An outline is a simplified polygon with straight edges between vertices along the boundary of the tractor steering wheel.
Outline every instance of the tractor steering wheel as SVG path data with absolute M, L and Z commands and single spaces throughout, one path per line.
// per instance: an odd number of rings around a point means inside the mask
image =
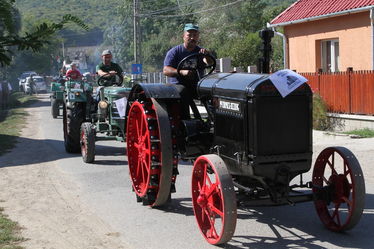
M 123 77 L 117 74 L 112 76 L 107 76 L 110 74 L 108 73 L 104 75 L 103 75 L 98 78 L 97 83 L 100 86 L 110 86 L 114 85 L 121 86 L 123 82 Z
M 195 53 L 188 56 L 187 56 L 181 61 L 180 62 L 177 67 L 177 72 L 180 78 L 181 77 L 185 77 L 179 72 L 182 70 L 190 70 L 194 71 L 197 75 L 199 80 L 207 75 L 211 74 L 215 69 L 216 67 L 216 59 L 211 55 L 209 54 Z M 206 74 L 200 75 L 200 71 L 202 71 L 206 69 L 210 70 Z M 212 63 L 210 64 L 203 60 L 207 57 L 207 59 L 212 61 Z

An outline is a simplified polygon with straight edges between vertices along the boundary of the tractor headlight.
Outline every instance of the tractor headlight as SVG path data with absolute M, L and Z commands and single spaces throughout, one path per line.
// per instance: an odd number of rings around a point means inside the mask
M 80 96 L 80 92 L 75 92 L 76 97 L 77 96 Z
M 99 104 L 99 108 L 102 109 L 107 109 L 108 107 L 108 103 L 105 101 L 100 101 Z
M 107 115 L 107 113 L 108 103 L 105 101 L 100 101 L 98 104 L 98 114 L 99 118 L 101 118 L 105 119 Z

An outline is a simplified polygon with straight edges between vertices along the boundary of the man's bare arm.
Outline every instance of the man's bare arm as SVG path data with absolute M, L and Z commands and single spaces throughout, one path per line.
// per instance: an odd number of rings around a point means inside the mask
M 164 66 L 163 70 L 163 74 L 169 77 L 177 77 L 179 76 L 177 71 L 178 70 L 170 66 Z M 187 76 L 191 74 L 190 70 L 180 70 L 180 74 L 183 76 Z
M 178 76 L 177 69 L 174 68 L 170 66 L 164 66 L 163 70 L 163 74 L 169 77 L 176 77 Z
M 109 73 L 102 71 L 104 70 L 98 70 L 97 72 L 99 76 L 103 76 L 108 74 Z

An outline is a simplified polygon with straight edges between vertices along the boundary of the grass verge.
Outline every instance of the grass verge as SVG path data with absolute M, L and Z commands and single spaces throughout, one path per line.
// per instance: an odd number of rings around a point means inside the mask
M 20 134 L 21 130 L 25 123 L 28 114 L 23 108 L 35 102 L 37 97 L 31 96 L 27 96 L 21 93 L 17 92 L 10 95 L 8 109 L 6 110 L 0 110 L 0 156 L 8 151 L 13 148 L 16 143 L 16 139 Z M 16 222 L 10 220 L 3 212 L 3 208 L 0 207 L 0 249 L 22 249 L 23 247 L 17 245 L 24 240 L 26 240 L 19 235 L 20 227 Z
M 373 130 L 366 128 L 364 129 L 354 130 L 352 131 L 344 132 L 345 134 L 354 135 L 365 138 L 369 138 L 374 137 L 374 130 Z
M 17 223 L 10 220 L 3 213 L 2 214 L 3 210 L 0 206 L 0 248 L 3 249 L 22 249 L 23 247 L 17 245 L 21 242 L 26 240 L 18 235 L 20 230 L 21 229 Z
M 0 110 L 0 156 L 7 152 L 15 146 L 17 137 L 20 135 L 21 130 L 25 123 L 26 118 L 28 114 L 23 108 L 35 102 L 37 97 L 32 96 L 28 96 L 18 92 L 17 92 L 10 95 L 9 104 L 9 110 Z

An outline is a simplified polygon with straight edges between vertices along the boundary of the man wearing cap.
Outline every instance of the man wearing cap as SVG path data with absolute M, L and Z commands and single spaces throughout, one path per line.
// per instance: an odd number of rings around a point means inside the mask
M 121 67 L 118 64 L 111 61 L 112 59 L 112 54 L 110 50 L 104 50 L 102 53 L 102 64 L 101 62 L 98 66 L 97 64 L 96 70 L 97 74 L 101 77 L 101 76 L 108 77 L 108 80 L 110 80 L 117 75 L 122 78 L 123 77 L 122 75 L 123 71 Z
M 207 50 L 197 45 L 199 41 L 199 26 L 189 23 L 184 26 L 183 40 L 183 44 L 178 45 L 170 49 L 167 53 L 164 62 L 164 66 L 163 71 L 164 75 L 169 76 L 169 83 L 174 84 L 180 94 L 182 102 L 181 119 L 190 119 L 189 110 L 190 105 L 193 109 L 193 98 L 197 98 L 196 89 L 197 79 L 195 70 L 180 70 L 180 75 L 178 74 L 177 69 L 179 63 L 186 57 L 193 54 L 200 53 L 204 54 L 208 54 Z
M 193 23 L 189 23 L 184 26 L 183 40 L 183 44 L 178 45 L 174 47 L 168 51 L 165 58 L 164 63 L 163 73 L 169 77 L 169 82 L 175 84 L 181 84 L 183 83 L 177 72 L 177 67 L 180 61 L 186 57 L 192 54 L 199 53 L 207 54 L 209 52 L 204 48 L 202 48 L 197 45 L 199 41 L 199 27 L 196 25 L 191 24 Z M 180 74 L 185 77 L 192 77 L 195 71 L 189 70 L 181 70 Z

